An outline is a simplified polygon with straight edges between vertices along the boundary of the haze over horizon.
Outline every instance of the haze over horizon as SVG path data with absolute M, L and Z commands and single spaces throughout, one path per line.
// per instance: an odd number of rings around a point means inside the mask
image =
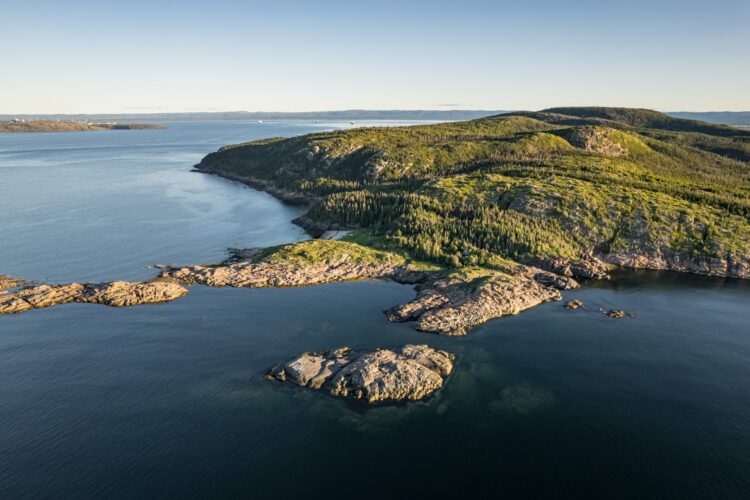
M 114 5 L 77 0 L 64 3 L 5 1 L 0 27 L 14 49 L 1 52 L 0 114 L 105 113 L 141 113 L 215 111 L 301 111 L 421 109 L 434 110 L 463 109 L 503 110 L 582 105 L 644 107 L 665 111 L 742 111 L 750 109 L 750 66 L 743 63 L 750 40 L 750 3 L 738 0 L 633 2 L 613 5 L 585 0 L 571 5 L 545 0 L 525 2 L 411 2 L 407 5 L 389 0 L 366 6 L 339 1 L 262 3 L 220 0 L 207 7 L 197 2 L 132 2 Z

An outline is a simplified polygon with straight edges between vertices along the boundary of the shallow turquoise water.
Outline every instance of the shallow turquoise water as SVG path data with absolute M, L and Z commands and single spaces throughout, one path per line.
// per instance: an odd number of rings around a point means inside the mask
M 707 498 L 748 498 L 750 490 L 750 286 L 742 282 L 662 273 L 626 273 L 565 295 L 585 301 L 584 311 L 568 311 L 552 302 L 514 317 L 489 322 L 460 339 L 415 332 L 408 324 L 388 324 L 380 311 L 414 296 L 411 287 L 381 282 L 345 283 L 306 288 L 255 290 L 192 287 L 189 295 L 172 303 L 120 309 L 74 304 L 0 318 L 0 498 L 308 497 L 360 497 Z M 225 247 L 273 244 L 305 236 L 287 221 L 299 212 L 264 195 L 212 177 L 187 172 L 203 153 L 250 135 L 254 124 L 175 124 L 169 153 L 142 152 L 157 136 L 78 134 L 72 139 L 49 134 L 54 140 L 78 142 L 80 161 L 70 159 L 67 151 L 52 154 L 44 137 L 13 139 L 0 135 L 0 186 L 10 195 L 10 215 L 0 221 L 2 255 L 3 272 L 31 278 L 59 280 L 149 276 L 148 263 L 217 261 Z M 356 347 L 395 346 L 410 342 L 428 343 L 459 354 L 457 367 L 444 390 L 425 402 L 370 408 L 264 380 L 262 372 L 278 361 L 302 351 L 350 345 Z M 599 314 L 599 307 L 633 310 L 636 318 L 613 320 Z M 113 141 L 99 158 L 84 141 Z M 25 165 L 11 166 L 19 147 L 28 151 Z M 283 124 L 289 131 L 306 130 L 302 124 Z M 113 207 L 110 187 L 122 198 Z M 118 154 L 119 141 L 134 142 Z M 86 174 L 98 181 L 82 182 L 75 178 Z M 175 152 L 184 147 L 186 157 L 178 161 Z M 128 199 L 151 207 L 131 208 Z

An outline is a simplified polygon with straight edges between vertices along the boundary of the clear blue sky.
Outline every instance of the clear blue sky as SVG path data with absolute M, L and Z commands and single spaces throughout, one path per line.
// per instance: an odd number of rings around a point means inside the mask
M 291 111 L 295 110 L 376 109 L 536 109 L 558 105 L 608 105 L 648 107 L 661 110 L 750 110 L 750 0 L 582 1 L 541 0 L 517 1 L 299 1 L 75 1 L 0 0 L 0 113 L 147 112 L 211 110 Z

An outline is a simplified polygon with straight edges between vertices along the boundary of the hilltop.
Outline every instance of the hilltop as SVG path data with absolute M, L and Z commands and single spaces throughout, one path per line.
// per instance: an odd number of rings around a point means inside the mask
M 114 123 L 95 123 L 72 121 L 32 120 L 27 121 L 19 120 L 12 120 L 10 121 L 0 121 L 0 133 L 54 132 L 96 131 L 107 130 L 131 130 L 154 129 L 163 129 L 167 127 L 158 124 Z

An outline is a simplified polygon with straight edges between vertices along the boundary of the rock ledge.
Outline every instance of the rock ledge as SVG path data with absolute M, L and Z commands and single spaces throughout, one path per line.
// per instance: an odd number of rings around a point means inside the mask
M 30 285 L 11 292 L 6 292 L 0 295 L 0 314 L 17 313 L 32 309 L 45 308 L 72 302 L 101 304 L 116 307 L 123 307 L 151 303 L 164 302 L 174 300 L 188 293 L 187 289 L 174 283 L 156 281 L 152 282 L 135 282 L 116 281 L 108 283 L 92 284 L 85 284 L 75 283 L 60 285 Z

